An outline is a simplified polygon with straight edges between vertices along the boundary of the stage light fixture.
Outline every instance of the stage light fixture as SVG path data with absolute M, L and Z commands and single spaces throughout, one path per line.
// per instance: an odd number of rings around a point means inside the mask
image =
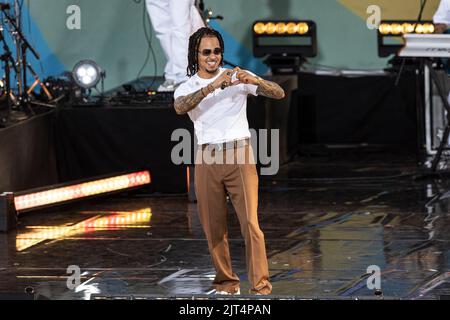
M 287 31 L 287 27 L 285 23 L 283 22 L 279 22 L 278 24 L 277 22 L 275 29 L 276 27 L 276 33 L 279 34 L 285 34 Z
M 276 25 L 273 23 L 271 22 L 266 25 L 266 33 L 269 34 L 274 34 L 276 30 Z
M 286 32 L 291 35 L 295 34 L 296 33 L 298 29 L 297 24 L 296 24 L 292 22 L 286 24 Z
M 404 23 L 402 24 L 403 32 L 404 33 L 410 33 L 414 32 L 415 26 L 414 24 L 410 23 Z
M 258 35 L 270 35 L 274 34 L 287 36 L 285 35 L 306 35 L 310 31 L 310 27 L 315 27 L 315 23 L 312 21 L 290 21 L 292 22 L 284 21 L 256 21 L 253 25 L 253 31 Z
M 302 22 L 297 25 L 297 29 L 299 34 L 304 35 L 308 33 L 309 31 L 309 27 L 308 23 L 306 23 Z
M 386 57 L 390 55 L 395 54 L 402 48 L 404 44 L 403 39 L 403 35 L 408 34 L 431 34 L 435 32 L 435 27 L 432 21 L 425 21 L 419 22 L 411 20 L 407 21 L 389 20 L 381 21 L 380 25 L 378 29 L 378 52 L 380 57 Z
M 401 34 L 403 33 L 403 29 L 402 25 L 398 23 L 394 23 L 393 25 L 392 23 L 392 34 L 396 35 Z
M 303 57 L 314 57 L 317 53 L 317 35 L 315 22 L 308 20 L 263 20 L 259 21 L 255 21 L 252 26 L 253 34 L 253 52 L 255 57 L 262 57 L 269 56 L 265 61 L 272 69 L 274 73 L 284 68 L 291 69 L 293 68 L 298 69 L 303 60 Z
M 105 76 L 105 72 L 99 67 L 97 63 L 91 60 L 82 60 L 75 65 L 72 72 L 73 78 L 77 85 L 85 89 L 89 89 L 95 87 Z
M 42 190 L 28 191 L 16 194 L 14 197 L 14 205 L 17 212 L 39 208 L 50 205 L 58 204 L 87 197 L 108 193 L 149 184 L 151 180 L 149 171 L 141 171 L 133 173 L 116 176 L 67 185 L 61 186 L 53 186 Z
M 256 23 L 253 28 L 254 32 L 258 34 L 262 34 L 266 32 L 267 25 L 264 23 L 258 22 L 260 23 Z

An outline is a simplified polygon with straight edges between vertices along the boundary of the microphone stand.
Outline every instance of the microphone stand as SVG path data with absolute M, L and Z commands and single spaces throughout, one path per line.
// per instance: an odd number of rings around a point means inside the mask
M 421 6 L 419 14 L 417 21 L 419 23 L 421 22 L 423 13 L 424 11 L 425 5 L 426 7 L 427 0 L 421 0 Z
M 416 110 L 418 125 L 419 127 L 417 131 L 417 142 L 419 146 L 423 146 L 423 139 L 425 130 L 424 127 L 424 120 L 423 116 L 424 106 L 422 96 L 422 88 L 421 83 L 420 76 L 424 77 L 425 71 L 424 72 L 425 60 L 426 58 L 418 58 L 418 63 L 419 63 L 418 67 L 415 71 L 416 95 L 416 106 L 417 104 Z M 427 3 L 427 0 L 421 0 L 421 5 L 416 25 L 422 21 L 422 17 L 425 7 Z
M 19 48 L 18 51 L 19 55 L 18 56 L 20 67 L 17 71 L 19 88 L 19 97 L 20 101 L 19 105 L 25 104 L 31 113 L 31 114 L 35 114 L 34 113 L 29 104 L 29 96 L 27 88 L 27 70 L 28 66 L 27 61 L 27 49 L 31 52 L 35 58 L 39 60 L 40 56 L 27 40 L 18 26 L 16 22 L 8 13 L 7 10 L 2 8 L 4 16 L 8 22 L 12 27 L 14 34 L 15 32 L 16 44 Z M 19 14 L 17 10 L 16 15 Z M 15 8 L 18 10 L 18 7 Z
M 15 62 L 13 58 L 13 55 L 3 35 L 4 31 L 3 26 L 0 25 L 0 42 L 3 48 L 4 53 L 0 56 L 0 60 L 4 62 L 5 77 L 4 86 L 5 93 L 7 104 L 8 114 L 6 118 L 2 119 L 2 122 L 6 122 L 10 115 L 12 105 L 10 100 L 15 99 L 11 89 L 11 65 L 17 75 L 18 71 Z
M 424 58 L 413 58 L 414 66 L 415 81 L 416 95 L 416 108 L 417 126 L 418 124 L 417 133 L 417 154 L 419 155 L 422 151 L 424 130 L 423 125 L 423 117 L 422 113 L 423 107 L 421 91 L 422 89 L 420 83 L 420 76 L 423 75 L 424 63 Z M 402 62 L 395 81 L 395 87 L 398 87 L 401 78 L 403 74 L 405 64 L 408 58 L 403 57 Z M 427 0 L 420 0 L 420 8 L 417 20 L 414 24 L 416 29 L 417 24 L 421 22 L 424 9 L 427 3 Z

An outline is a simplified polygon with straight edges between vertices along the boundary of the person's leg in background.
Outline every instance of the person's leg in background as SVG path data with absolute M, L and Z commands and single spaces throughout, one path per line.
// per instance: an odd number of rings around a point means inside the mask
M 173 55 L 172 52 L 172 46 L 171 35 L 172 23 L 170 13 L 170 5 L 169 0 L 146 0 L 147 11 L 149 15 L 152 26 L 163 50 L 167 62 L 165 66 L 164 73 L 165 82 L 158 88 L 158 91 L 166 91 L 172 89 L 177 77 L 174 72 L 173 65 L 171 61 Z
M 191 35 L 199 29 L 199 28 L 204 27 L 205 27 L 205 22 L 204 22 L 202 17 L 198 8 L 193 4 L 191 7 L 190 13 L 191 27 Z
M 169 62 L 172 66 L 173 74 L 176 85 L 187 80 L 188 50 L 189 38 L 191 34 L 192 27 L 191 20 L 191 8 L 193 4 L 193 0 L 170 0 L 170 20 L 172 21 L 171 30 L 171 46 L 172 50 Z
M 194 0 L 146 0 L 147 9 L 154 30 L 164 52 L 167 61 L 164 72 L 165 81 L 158 89 L 158 91 L 165 92 L 174 91 L 179 84 L 187 80 L 188 50 L 189 36 L 200 27 L 205 26 L 199 13 L 194 5 Z
M 211 164 L 201 163 L 200 165 L 196 159 L 195 172 L 195 188 L 196 192 L 199 217 L 207 239 L 209 251 L 216 271 L 216 276 L 213 284 L 217 292 L 223 291 L 231 294 L 239 292 L 239 278 L 232 270 L 231 258 L 229 250 L 227 226 L 227 211 L 226 194 L 222 179 L 223 164 Z M 196 157 L 202 156 L 202 152 L 200 149 Z

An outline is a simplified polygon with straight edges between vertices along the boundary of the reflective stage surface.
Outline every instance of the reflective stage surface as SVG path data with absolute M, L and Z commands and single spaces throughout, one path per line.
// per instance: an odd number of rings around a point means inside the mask
M 366 284 L 376 285 L 377 279 L 370 272 L 379 268 L 382 294 L 386 298 L 417 299 L 439 299 L 450 295 L 450 218 L 448 212 L 450 197 L 450 183 L 446 180 L 414 179 L 417 169 L 414 158 L 408 156 L 366 155 L 303 158 L 282 167 L 277 176 L 260 178 L 260 194 L 259 217 L 261 227 L 265 234 L 274 298 L 375 298 L 374 289 Z M 129 193 L 39 212 L 30 212 L 20 216 L 20 225 L 17 231 L 0 235 L 0 294 L 24 292 L 25 288 L 33 289 L 39 299 L 83 299 L 107 297 L 146 297 L 202 296 L 212 292 L 211 284 L 214 274 L 203 233 L 197 215 L 196 204 L 188 202 L 185 195 L 162 196 L 148 195 L 141 191 Z M 242 279 L 241 292 L 247 292 L 248 286 L 244 255 L 244 244 L 234 212 L 230 204 L 229 235 L 234 270 Z M 75 280 L 78 266 L 82 277 L 79 285 Z

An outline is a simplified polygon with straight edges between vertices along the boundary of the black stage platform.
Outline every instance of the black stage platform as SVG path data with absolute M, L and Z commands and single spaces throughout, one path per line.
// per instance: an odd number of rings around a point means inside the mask
M 366 287 L 368 265 L 378 265 L 381 270 L 381 286 L 384 298 L 438 299 L 450 293 L 449 199 L 445 192 L 450 189 L 448 181 L 414 181 L 412 177 L 416 169 L 415 159 L 410 155 L 382 155 L 356 152 L 338 156 L 319 157 L 312 159 L 303 158 L 285 165 L 277 176 L 261 178 L 259 210 L 261 228 L 265 232 L 271 277 L 274 288 L 272 298 L 304 299 L 309 298 L 376 298 L 373 291 Z M 177 297 L 204 298 L 211 289 L 211 280 L 214 273 L 210 262 L 206 243 L 197 216 L 196 205 L 188 202 L 184 196 L 150 196 L 138 192 L 85 203 L 61 209 L 22 215 L 20 228 L 16 232 L 0 235 L 0 292 L 22 292 L 29 285 L 43 299 L 134 298 Z M 230 243 L 234 269 L 241 278 L 243 295 L 248 287 L 244 262 L 245 251 L 237 220 L 230 205 Z M 67 289 L 67 267 L 74 264 L 81 268 L 83 285 L 76 291 Z M 118 222 L 107 225 L 103 224 L 106 218 Z

